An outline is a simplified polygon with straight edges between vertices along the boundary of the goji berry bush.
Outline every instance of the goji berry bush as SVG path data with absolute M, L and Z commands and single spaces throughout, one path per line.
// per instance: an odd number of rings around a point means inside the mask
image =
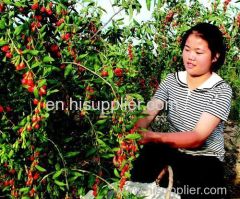
M 183 69 L 179 44 L 181 40 L 182 33 L 195 23 L 204 21 L 213 23 L 219 26 L 225 37 L 228 49 L 228 55 L 224 66 L 219 72 L 222 77 L 231 84 L 234 92 L 232 106 L 231 119 L 239 120 L 239 89 L 240 85 L 239 74 L 240 15 L 237 3 L 212 1 L 210 8 L 205 7 L 197 1 L 184 2 L 170 1 L 146 1 L 148 9 L 153 6 L 153 19 L 146 22 L 138 22 L 132 18 L 129 26 L 122 26 L 122 19 L 109 21 L 110 25 L 103 24 L 101 18 L 104 10 L 97 5 L 97 1 L 91 0 L 74 1 L 60 0 L 35 0 L 31 1 L 23 0 L 0 0 L 0 118 L 0 196 L 12 198 L 79 198 L 91 190 L 96 198 L 105 198 L 110 189 L 114 191 L 113 198 L 135 198 L 121 191 L 125 183 L 129 178 L 133 160 L 137 157 L 139 147 L 137 143 L 139 136 L 134 125 L 139 118 L 143 116 L 142 111 L 162 80 L 168 73 Z M 133 13 L 141 11 L 141 3 L 137 0 L 115 0 L 113 6 L 132 17 Z M 138 102 L 142 102 L 138 107 Z

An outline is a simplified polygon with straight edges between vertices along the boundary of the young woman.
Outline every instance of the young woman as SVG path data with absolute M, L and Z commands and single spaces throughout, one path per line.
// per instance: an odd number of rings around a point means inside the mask
M 200 198 L 204 199 L 209 198 L 226 198 L 227 192 L 226 187 L 224 187 L 224 170 L 223 172 L 224 149 L 223 126 L 228 117 L 230 107 L 232 92 L 231 88 L 220 76 L 215 73 L 223 64 L 225 59 L 225 47 L 222 34 L 216 26 L 208 23 L 200 23 L 188 30 L 183 37 L 181 45 L 182 55 L 185 71 L 178 72 L 169 74 L 165 80 L 160 85 L 146 111 L 148 116 L 139 120 L 137 125 L 142 136 L 140 143 L 144 145 L 139 157 L 135 162 L 132 172 L 132 181 L 151 182 L 155 180 L 162 168 L 166 165 L 172 166 L 174 175 L 174 188 L 180 193 L 182 198 Z M 168 117 L 170 125 L 170 132 L 154 132 L 146 130 L 159 112 L 167 105 Z

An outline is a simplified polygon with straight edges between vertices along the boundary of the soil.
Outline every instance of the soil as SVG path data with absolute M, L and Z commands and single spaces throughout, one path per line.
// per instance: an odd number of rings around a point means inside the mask
M 240 129 L 239 122 L 229 121 L 225 124 L 224 136 L 225 140 L 225 148 L 226 152 L 225 157 L 225 165 L 224 163 L 225 169 L 225 179 L 227 183 L 227 189 L 231 199 L 240 199 Z

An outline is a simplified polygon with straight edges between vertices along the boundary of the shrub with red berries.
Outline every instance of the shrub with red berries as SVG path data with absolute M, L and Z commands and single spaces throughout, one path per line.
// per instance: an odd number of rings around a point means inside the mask
M 139 147 L 138 142 L 139 136 L 134 125 L 142 115 L 144 104 L 134 109 L 134 102 L 147 102 L 152 96 L 158 87 L 161 80 L 165 78 L 168 73 L 184 69 L 180 58 L 181 54 L 179 46 L 182 34 L 187 28 L 199 21 L 207 21 L 219 25 L 229 48 L 224 67 L 219 72 L 231 85 L 234 91 L 233 108 L 235 112 L 239 111 L 238 107 L 239 101 L 239 82 L 237 78 L 239 74 L 239 33 L 240 19 L 239 14 L 232 8 L 236 3 L 228 1 L 221 3 L 212 2 L 212 8 L 207 9 L 198 3 L 189 5 L 184 2 L 168 1 L 148 1 L 147 7 L 156 6 L 152 20 L 140 23 L 134 20 L 128 27 L 122 27 L 122 21 L 111 18 L 108 24 L 101 23 L 102 10 L 96 5 L 97 1 L 93 0 L 83 2 L 77 1 L 64 1 L 34 0 L 26 1 L 4 0 L 0 2 L 0 145 L 0 196 L 16 198 L 80 198 L 92 189 L 95 197 L 104 197 L 108 193 L 112 183 L 118 184 L 118 188 L 114 192 L 118 198 L 129 198 L 122 193 L 126 181 L 131 179 L 132 162 L 136 159 Z M 140 9 L 138 0 L 128 0 L 124 3 L 118 0 L 115 5 L 130 15 Z

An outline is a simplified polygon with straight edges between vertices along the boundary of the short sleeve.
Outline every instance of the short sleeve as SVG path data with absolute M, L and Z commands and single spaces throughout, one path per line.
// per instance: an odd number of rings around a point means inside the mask
M 172 74 L 168 74 L 166 78 L 161 82 L 156 92 L 153 97 L 163 101 L 167 101 L 168 97 L 168 88 L 170 76 Z
M 230 86 L 226 84 L 220 88 L 216 89 L 214 95 L 210 101 L 207 105 L 204 111 L 205 112 L 209 113 L 217 117 L 218 117 L 224 121 L 226 121 L 228 117 L 230 110 L 231 104 L 232 90 Z

